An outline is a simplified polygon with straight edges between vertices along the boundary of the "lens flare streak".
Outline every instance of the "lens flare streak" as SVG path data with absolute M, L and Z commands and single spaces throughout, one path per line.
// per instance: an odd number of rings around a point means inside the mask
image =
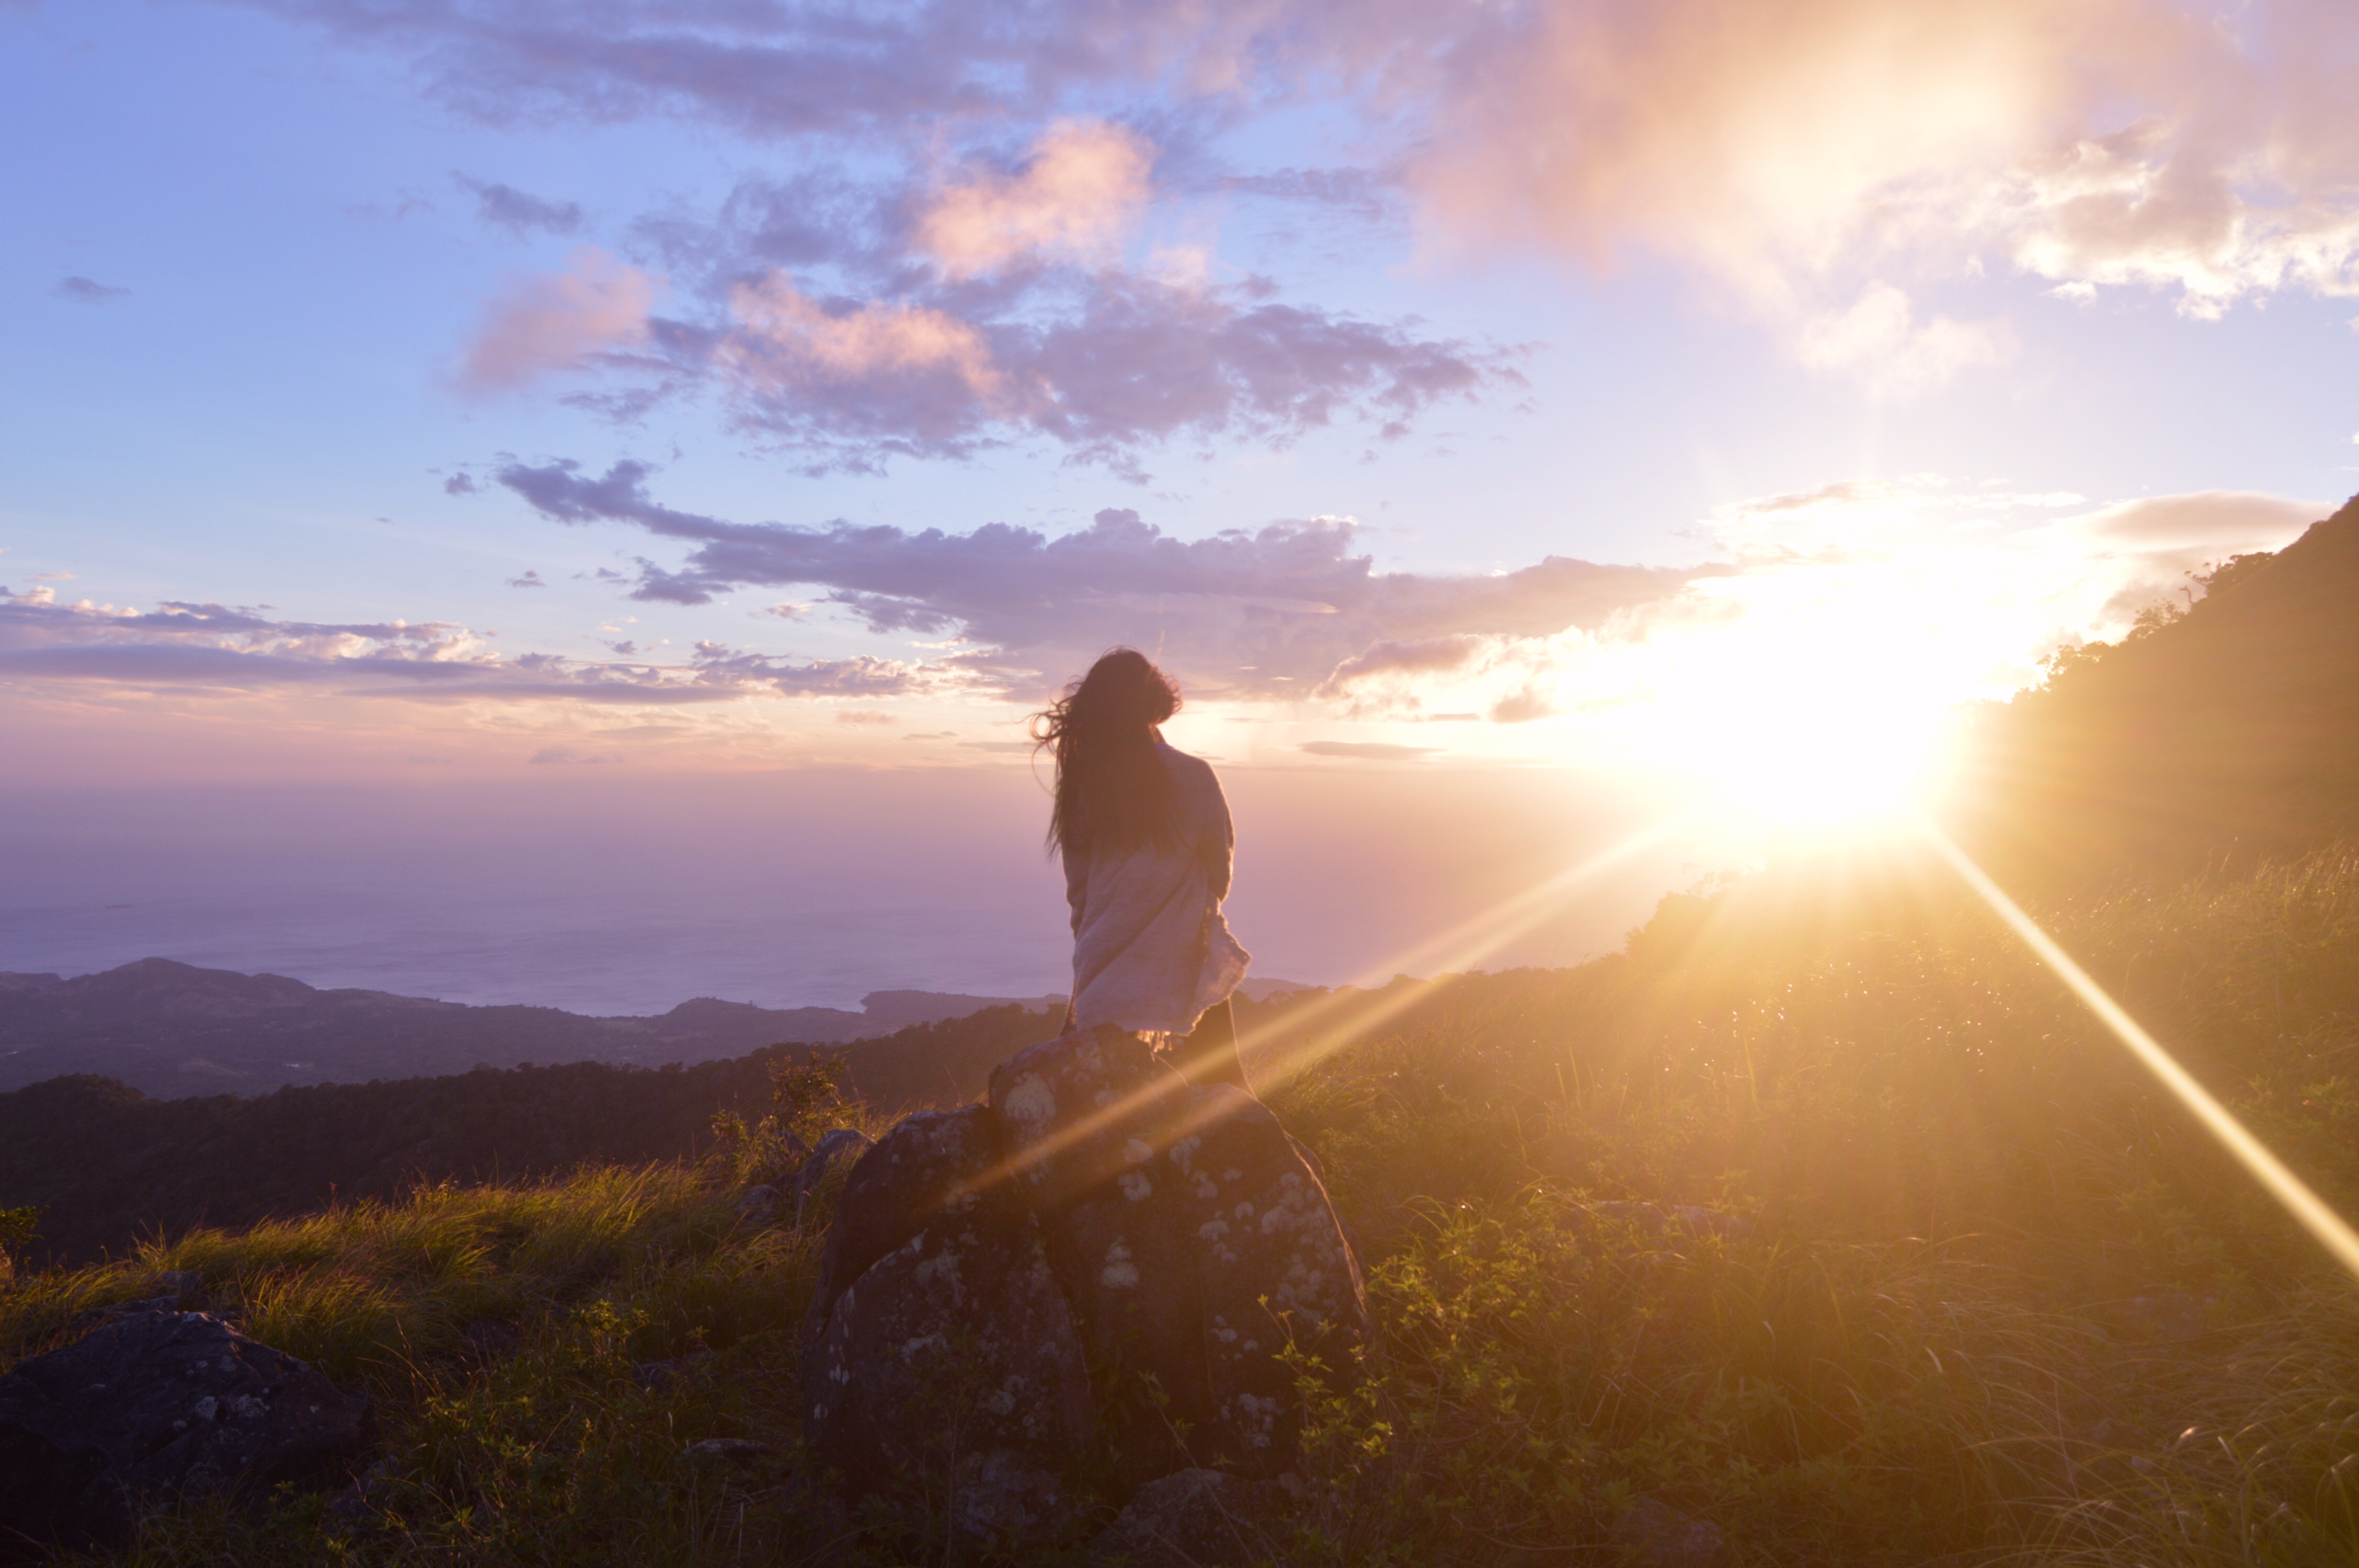
M 1659 842 L 1680 824 L 1674 819 L 1659 823 L 1544 881 L 1488 911 L 1400 952 L 1394 964 L 1439 957 L 1440 969 L 1459 968 L 1494 952 L 1540 922 L 1579 884 Z M 1364 993 L 1336 991 L 1287 1016 L 1277 1027 L 1243 1035 L 1239 1047 L 1250 1055 L 1264 1052 L 1275 1037 L 1285 1037 L 1292 1044 L 1283 1062 L 1258 1061 L 1254 1072 L 1265 1089 L 1299 1076 L 1354 1037 L 1391 1019 L 1419 998 L 1415 992 L 1350 1015 L 1349 1027 L 1328 1027 L 1328 1021 Z M 1102 1107 L 1023 1150 L 955 1189 L 953 1199 L 963 1200 L 1006 1182 L 1141 1114 L 1154 1099 L 1154 1089 L 1135 1092 Z M 1220 1112 L 1219 1107 L 1201 1107 L 1174 1132 L 1183 1136 Z
M 1676 817 L 1659 822 L 1552 876 L 1500 904 L 1403 950 L 1381 968 L 1405 971 L 1413 962 L 1440 974 L 1462 969 L 1496 951 L 1539 924 L 1580 884 L 1647 849 L 1678 829 L 1686 819 Z M 1270 1086 L 1299 1076 L 1348 1042 L 1395 1017 L 1421 997 L 1413 989 L 1368 1009 L 1352 1010 L 1364 993 L 1338 990 L 1241 1037 L 1241 1047 L 1251 1056 L 1278 1038 L 1290 1042 L 1285 1060 L 1273 1061 L 1264 1054 L 1254 1065 L 1256 1078 Z M 1330 1024 L 1337 1013 L 1349 1013 L 1348 1027 Z
M 2359 1234 L 2286 1166 L 2169 1054 L 1967 855 L 1929 820 L 1919 826 L 1934 849 L 1987 904 L 2164 1085 L 2168 1087 L 2254 1176 L 2354 1277 L 2359 1277 Z

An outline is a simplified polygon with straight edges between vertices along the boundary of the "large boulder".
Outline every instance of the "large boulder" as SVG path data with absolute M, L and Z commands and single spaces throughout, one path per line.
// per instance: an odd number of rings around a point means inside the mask
M 919 1477 L 972 1501 L 962 1528 L 1020 1534 L 1064 1516 L 1050 1480 L 1085 1466 L 1120 1497 L 1161 1476 L 1214 1463 L 1246 1477 L 1277 1476 L 1292 1465 L 1299 1418 L 1290 1346 L 1346 1378 L 1368 1325 L 1359 1269 L 1317 1173 L 1266 1108 L 1235 1088 L 1190 1086 L 1136 1037 L 1103 1028 L 1029 1047 L 993 1073 L 988 1104 L 910 1118 L 889 1133 L 853 1167 L 831 1232 L 805 1336 L 806 1431 L 821 1461 L 864 1491 Z
M 976 1211 L 998 1160 L 997 1142 L 987 1107 L 970 1106 L 955 1109 L 923 1111 L 905 1119 L 860 1157 L 845 1182 L 822 1251 L 819 1279 L 802 1325 L 801 1343 L 808 1349 L 824 1331 L 837 1297 L 866 1271 L 941 1216 L 965 1217 Z
M 943 1216 L 871 1266 L 835 1298 L 825 1330 L 803 1358 L 805 1434 L 819 1454 L 864 1491 L 906 1492 L 901 1503 L 944 1510 L 955 1533 L 981 1541 L 1006 1541 L 1054 1532 L 1067 1521 L 1072 1498 L 1062 1477 L 1086 1460 L 1093 1419 L 1087 1368 L 1073 1322 L 1030 1223 L 989 1206 L 962 1216 Z
M 10 1542 L 44 1542 L 82 1548 L 125 1541 L 139 1509 L 179 1498 L 259 1496 L 283 1482 L 321 1490 L 346 1483 L 375 1444 L 374 1418 L 367 1397 L 342 1392 L 305 1363 L 261 1344 L 209 1314 L 155 1309 L 99 1328 L 62 1349 L 21 1360 L 0 1382 L 0 1552 Z
M 1369 1327 L 1362 1275 L 1322 1184 L 1266 1106 L 1235 1088 L 1210 1085 L 1190 1089 L 1182 1132 L 1163 1153 L 1161 1165 L 1170 1180 L 1167 1223 L 1192 1249 L 1210 1422 L 1191 1448 L 1198 1463 L 1223 1462 L 1245 1476 L 1276 1476 L 1292 1463 L 1299 1424 L 1298 1372 L 1279 1357 L 1288 1346 L 1319 1362 L 1333 1380 L 1348 1378 Z

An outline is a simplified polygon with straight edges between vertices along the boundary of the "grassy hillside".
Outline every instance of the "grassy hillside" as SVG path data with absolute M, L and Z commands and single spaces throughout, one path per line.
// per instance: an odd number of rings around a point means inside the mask
M 1345 998 L 1299 997 L 1250 1021 L 1274 1105 L 1316 1150 L 1368 1260 L 1382 1332 L 1362 1394 L 1321 1403 L 1288 1562 L 1495 1564 L 1614 1561 L 1615 1522 L 1643 1498 L 1716 1523 L 1738 1563 L 2308 1564 L 2359 1560 L 2359 1287 L 2330 1265 L 2005 933 L 1921 865 L 1885 860 L 1765 875 L 1733 889 L 1671 899 L 1620 955 L 1571 971 L 1468 977 Z M 59 1344 L 87 1308 L 135 1296 L 156 1268 L 194 1268 L 261 1335 L 383 1400 L 390 1459 L 365 1529 L 313 1498 L 258 1519 L 211 1513 L 155 1522 L 127 1562 L 898 1563 L 937 1560 L 924 1511 L 847 1519 L 782 1484 L 795 1459 L 789 1336 L 810 1283 L 816 1235 L 740 1226 L 731 1201 L 759 1151 L 732 1140 L 691 1163 L 589 1168 L 550 1184 L 435 1187 L 231 1233 L 199 1230 L 104 1266 L 37 1274 L 0 1296 L 0 1355 Z M 2359 1207 L 2359 859 L 2337 850 L 2038 913 L 2332 1203 Z M 712 1436 L 771 1445 L 743 1468 L 690 1451 Z M 1632 1204 L 1711 1206 L 1712 1224 L 1661 1223 Z M 705 1349 L 653 1390 L 631 1368 Z

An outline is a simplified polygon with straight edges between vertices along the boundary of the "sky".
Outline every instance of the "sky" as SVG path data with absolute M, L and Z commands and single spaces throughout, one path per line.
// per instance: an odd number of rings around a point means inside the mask
M 0 849 L 21 869 L 0 901 L 0 968 L 94 963 L 143 945 L 358 975 L 402 946 L 405 985 L 526 1000 L 632 964 L 624 938 L 567 981 L 419 945 L 419 923 L 529 924 L 528 893 L 678 932 L 649 890 L 727 912 L 756 863 L 803 908 L 897 909 L 932 933 L 893 959 L 799 968 L 745 920 L 726 981 L 769 1000 L 835 1000 L 864 973 L 1038 992 L 1063 962 L 1024 717 L 1114 643 L 1159 656 L 1189 695 L 1170 738 L 1217 761 L 1239 810 L 1239 934 L 1300 979 L 1368 978 L 1514 883 L 1627 838 L 1635 802 L 1793 806 L 1915 764 L 1962 704 L 2020 689 L 2058 646 L 2118 633 L 2212 562 L 2284 545 L 2359 487 L 2358 11 L 2332 3 L 2172 4 L 2163 0 L 1598 0 L 804 5 L 791 0 L 0 0 L 0 180 L 11 236 L 0 257 Z M 1584 911 L 1502 956 L 1562 961 L 1613 941 L 1662 888 L 1745 849 L 1725 822 L 1654 844 Z M 411 902 L 321 948 L 283 917 L 353 885 Z M 66 940 L 95 909 L 145 900 L 180 923 Z M 521 833 L 541 848 L 495 882 L 487 855 L 443 852 Z M 673 955 L 614 995 L 706 982 Z

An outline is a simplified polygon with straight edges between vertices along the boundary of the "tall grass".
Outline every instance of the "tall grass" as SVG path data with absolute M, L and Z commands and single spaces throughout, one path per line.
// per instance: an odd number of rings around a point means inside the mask
M 1272 1102 L 1311 1147 L 1365 1256 L 1379 1332 L 1348 1392 L 1306 1376 L 1311 1419 L 1281 1553 L 1288 1563 L 1613 1563 L 1641 1498 L 1713 1524 L 1733 1563 L 2310 1564 L 2359 1561 L 2359 1284 L 2340 1274 L 1994 921 L 1914 865 L 1896 861 L 1781 873 L 1671 900 L 1617 957 L 1570 972 L 1467 977 L 1327 1011 L 1273 1010 L 1269 1062 L 1302 1065 Z M 312 1499 L 152 1521 L 127 1562 L 886 1563 L 931 1560 L 903 1531 L 847 1518 L 787 1481 L 797 1461 L 792 1334 L 812 1283 L 821 1210 L 804 1232 L 747 1226 L 734 1200 L 821 1121 L 853 1115 L 805 1078 L 699 1166 L 587 1170 L 542 1184 L 423 1190 L 228 1234 L 195 1231 L 97 1269 L 33 1274 L 0 1290 L 0 1356 L 62 1344 L 92 1308 L 136 1296 L 158 1269 L 194 1269 L 249 1330 L 377 1396 L 387 1462 L 359 1522 Z M 2303 861 L 2112 894 L 2042 913 L 2061 941 L 2334 1203 L 2359 1201 L 2359 858 L 2336 850 Z M 743 1468 L 691 1454 L 709 1436 L 769 1445 Z M 652 1387 L 632 1368 L 663 1359 L 679 1371 Z

